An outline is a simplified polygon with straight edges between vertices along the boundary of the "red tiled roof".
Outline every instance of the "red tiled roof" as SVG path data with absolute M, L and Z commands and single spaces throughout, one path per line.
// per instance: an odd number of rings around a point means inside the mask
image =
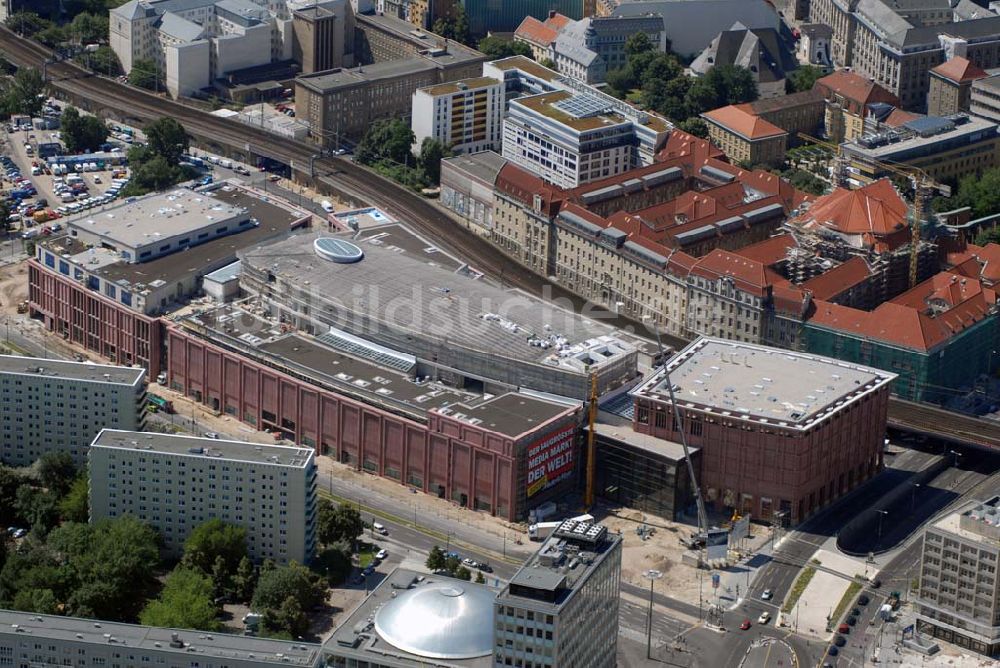
M 1000 283 L 1000 245 L 991 242 L 985 246 L 979 246 L 972 244 L 968 244 L 964 253 L 960 254 L 948 254 L 948 261 L 956 265 L 952 270 L 958 272 L 967 260 L 974 260 L 977 264 L 975 277 L 968 273 L 972 277 L 981 279 L 988 287 Z
M 967 279 L 950 272 L 942 272 L 909 291 L 869 312 L 819 301 L 810 319 L 813 324 L 925 352 L 929 351 L 989 316 L 996 302 L 996 293 L 973 279 Z
M 810 291 L 816 300 L 830 300 L 867 279 L 871 274 L 869 267 L 863 258 L 856 256 L 826 272 L 815 277 L 803 283 L 802 287 Z
M 964 57 L 956 56 L 930 70 L 932 73 L 957 83 L 977 80 L 988 76 L 988 73 Z
M 556 31 L 560 31 L 568 25 L 573 20 L 569 17 L 556 12 L 551 12 L 544 22 L 546 26 L 556 30 Z
M 764 296 L 770 283 L 762 263 L 742 257 L 731 252 L 719 249 L 715 249 L 697 262 L 691 270 L 691 274 L 700 276 L 714 280 L 724 276 L 732 277 L 739 289 L 757 296 Z
M 722 158 L 725 154 L 709 141 L 679 130 L 674 129 L 669 135 L 666 142 L 656 156 L 657 161 L 662 162 L 684 161 L 689 163 L 696 168 L 701 167 L 709 158 Z
M 797 243 L 793 235 L 785 233 L 767 239 L 736 250 L 734 252 L 748 259 L 760 262 L 767 266 L 771 266 L 785 258 L 788 250 L 793 247 L 797 247 Z
M 762 118 L 753 114 L 745 105 L 730 105 L 703 113 L 701 116 L 710 122 L 750 140 L 755 140 L 778 136 L 787 135 L 787 132 Z
M 922 117 L 921 115 L 896 108 L 889 114 L 883 122 L 886 125 L 890 127 L 899 127 L 908 122 Z
M 811 300 L 808 292 L 786 281 L 775 280 L 772 284 L 772 296 L 774 307 L 779 312 L 795 314 L 800 318 L 804 316 L 810 306 Z
M 888 179 L 882 179 L 857 190 L 838 188 L 831 193 L 818 198 L 809 209 L 789 223 L 805 229 L 823 229 L 832 230 L 848 236 L 861 236 L 865 244 L 880 250 L 886 249 L 890 250 L 909 242 L 908 207 Z
M 876 102 L 883 102 L 898 107 L 901 103 L 896 96 L 872 81 L 856 73 L 842 70 L 818 79 L 815 84 L 822 90 L 830 91 L 854 103 L 854 106 L 862 110 L 870 104 Z
M 558 29 L 546 24 L 553 19 L 549 19 L 544 23 L 531 16 L 526 16 L 518 27 L 514 33 L 515 38 L 522 39 L 526 41 L 543 47 L 547 47 L 555 41 L 559 33 Z
M 551 217 L 557 213 L 560 203 L 565 199 L 566 193 L 562 189 L 548 183 L 526 170 L 511 163 L 507 163 L 503 166 L 498 174 L 494 189 L 517 200 L 526 206 L 533 207 L 535 194 L 540 195 L 542 207 Z

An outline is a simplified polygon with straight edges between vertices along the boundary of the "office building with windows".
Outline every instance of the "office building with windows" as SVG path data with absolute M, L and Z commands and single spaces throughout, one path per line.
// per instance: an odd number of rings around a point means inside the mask
M 217 519 L 246 529 L 248 553 L 257 562 L 269 559 L 279 563 L 310 561 L 316 546 L 316 466 L 312 449 L 173 435 L 104 429 L 94 439 L 89 452 L 90 498 L 90 521 L 132 515 L 159 531 L 168 552 L 179 556 L 189 532 L 207 520 Z
M 13 466 L 28 466 L 47 452 L 67 451 L 79 466 L 86 462 L 87 444 L 105 427 L 134 430 L 142 428 L 145 404 L 145 371 L 140 368 L 123 367 L 2 355 L 0 359 L 0 462 Z
M 494 602 L 494 666 L 532 666 L 538 668 L 573 666 L 577 668 L 600 668 L 615 665 L 619 620 L 622 538 L 598 524 L 567 519 L 514 575 Z
M 997 571 L 1000 554 L 1000 496 L 995 496 L 985 501 L 973 501 L 930 525 L 924 533 L 922 549 L 919 594 L 916 601 L 916 624 L 919 631 L 994 658 L 1000 651 L 1000 582 Z
M 434 139 L 447 146 L 454 155 L 500 149 L 503 111 L 503 87 L 500 81 L 487 77 L 478 77 L 421 88 L 415 91 L 412 98 L 412 128 L 415 138 L 414 146 L 415 152 L 419 152 L 424 140 L 428 138 Z

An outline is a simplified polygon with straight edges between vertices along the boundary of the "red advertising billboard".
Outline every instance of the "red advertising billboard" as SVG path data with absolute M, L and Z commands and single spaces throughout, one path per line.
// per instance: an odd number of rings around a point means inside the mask
M 574 443 L 575 427 L 571 425 L 560 430 L 527 447 L 526 454 L 528 459 L 527 474 L 527 498 L 571 476 L 575 467 L 574 452 Z

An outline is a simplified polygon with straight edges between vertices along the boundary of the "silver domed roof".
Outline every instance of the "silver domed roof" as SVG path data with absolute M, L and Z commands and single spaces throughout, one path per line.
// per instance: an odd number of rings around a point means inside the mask
M 375 629 L 385 640 L 399 649 L 423 657 L 443 659 L 464 659 L 485 656 L 492 653 L 493 641 L 493 605 L 495 594 L 483 586 L 454 583 L 429 583 L 401 593 L 382 607 L 375 615 Z

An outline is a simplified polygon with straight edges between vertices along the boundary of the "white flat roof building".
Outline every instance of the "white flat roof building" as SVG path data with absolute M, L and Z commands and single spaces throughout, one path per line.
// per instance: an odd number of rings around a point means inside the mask
M 86 462 L 87 444 L 104 428 L 140 429 L 145 415 L 145 369 L 15 356 L 0 355 L 0 461 L 8 465 L 28 466 L 47 452 L 67 451 L 79 466 Z
M 0 610 L 0 665 L 3 658 L 10 659 L 5 665 L 20 666 L 117 666 L 132 668 L 138 666 L 158 666 L 162 668 L 264 668 L 270 666 L 284 666 L 294 668 L 318 668 L 322 663 L 321 646 L 315 644 L 215 633 L 144 626 L 69 617 Z
M 501 132 L 504 107 L 504 93 L 502 84 L 499 80 L 488 77 L 478 77 L 426 87 L 415 91 L 412 98 L 412 128 L 415 138 L 414 148 L 418 152 L 425 138 L 433 138 L 450 147 L 454 155 L 500 149 L 502 136 Z
M 174 435 L 103 429 L 92 442 L 89 455 L 91 521 L 131 514 L 159 531 L 167 551 L 179 555 L 189 533 L 205 521 L 216 518 L 247 530 L 248 552 L 258 562 L 269 558 L 279 563 L 311 561 L 315 548 L 316 494 L 316 469 L 313 449 Z
M 247 209 L 235 206 L 207 194 L 187 189 L 179 188 L 169 192 L 151 194 L 131 202 L 125 201 L 115 206 L 97 211 L 91 215 L 74 219 L 68 223 L 68 234 L 83 243 L 117 252 L 121 259 L 129 263 L 146 262 L 161 256 L 250 228 L 253 222 Z

